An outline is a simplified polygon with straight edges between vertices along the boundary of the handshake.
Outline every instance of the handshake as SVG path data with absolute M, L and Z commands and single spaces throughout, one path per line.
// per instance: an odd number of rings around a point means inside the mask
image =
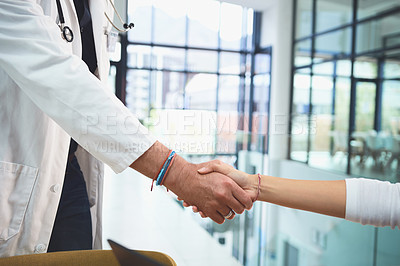
M 193 211 L 198 212 L 203 218 L 208 217 L 217 223 L 221 224 L 227 219 L 233 219 L 235 213 L 242 214 L 245 209 L 250 210 L 254 201 L 259 200 L 291 208 L 304 210 L 337 217 L 344 218 L 346 211 L 346 185 L 345 180 L 299 180 L 257 175 L 249 175 L 217 160 L 200 164 L 191 164 L 177 154 L 170 170 L 165 172 L 164 183 L 160 183 L 176 194 L 185 207 L 193 206 Z M 162 172 L 156 170 L 157 166 L 165 164 L 164 160 L 170 153 L 169 149 L 157 141 L 153 146 L 132 164 L 132 168 L 151 178 Z
M 217 160 L 200 164 L 194 164 L 188 162 L 180 156 L 175 154 L 171 160 L 172 151 L 158 141 L 156 141 L 144 154 L 131 164 L 131 167 L 146 176 L 161 182 L 156 182 L 157 185 L 163 185 L 176 194 L 179 200 L 184 200 L 184 206 L 193 206 L 193 210 L 200 212 L 201 217 L 208 217 L 217 223 L 222 224 L 227 218 L 232 219 L 235 213 L 242 214 L 245 209 L 251 210 L 253 203 L 256 199 L 259 188 L 259 178 L 255 175 L 249 175 L 237 170 L 232 167 Z M 157 178 L 162 175 L 161 179 Z
M 218 160 L 214 160 L 206 163 L 199 164 L 194 166 L 196 173 L 196 177 L 205 187 L 205 193 L 201 194 L 201 190 L 189 192 L 194 196 L 190 197 L 184 197 L 178 196 L 178 200 L 183 200 L 183 205 L 186 207 L 192 206 L 193 212 L 198 212 L 204 218 L 209 217 L 214 221 L 220 224 L 227 219 L 233 219 L 236 213 L 241 214 L 245 209 L 250 210 L 258 197 L 260 186 L 260 178 L 256 175 L 251 175 L 235 169 L 235 168 Z M 195 199 L 194 194 L 197 194 Z

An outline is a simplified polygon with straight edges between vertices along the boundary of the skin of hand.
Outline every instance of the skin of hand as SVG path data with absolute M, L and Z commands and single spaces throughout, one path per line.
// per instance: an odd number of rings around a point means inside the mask
M 301 180 L 282 178 L 263 175 L 261 179 L 259 194 L 257 200 L 263 201 L 291 208 L 303 210 L 322 214 L 341 218 L 345 218 L 346 206 L 346 185 L 345 180 Z M 246 191 L 250 194 L 253 200 L 257 197 L 258 191 L 258 175 L 249 175 L 239 171 L 230 166 L 217 161 L 213 161 L 206 165 L 203 169 L 199 169 L 199 173 L 207 173 L 211 171 L 216 171 L 224 174 L 230 177 L 234 180 Z M 197 207 L 193 206 L 193 212 L 199 212 L 202 217 L 208 216 Z M 184 207 L 190 204 L 184 203 Z
M 254 178 L 254 175 L 250 175 L 244 172 L 238 170 L 229 165 L 218 160 L 214 160 L 207 163 L 202 164 L 203 167 L 197 170 L 197 172 L 203 175 L 217 172 L 229 177 L 239 185 L 251 198 L 254 203 L 257 196 L 258 184 L 258 177 Z M 200 208 L 196 205 L 191 204 L 187 201 L 183 201 L 183 205 L 186 207 L 193 206 L 192 208 L 194 212 L 199 212 L 201 217 L 206 218 L 207 214 Z M 177 200 L 182 200 L 179 196 Z M 233 215 L 232 217 L 229 219 L 233 219 Z
M 197 206 L 206 215 L 216 222 L 220 224 L 225 221 L 224 215 L 227 215 L 232 210 L 238 213 L 243 213 L 245 209 L 251 209 L 252 205 L 252 198 L 230 178 L 220 173 L 214 172 L 203 174 L 198 173 L 199 168 L 204 168 L 205 164 L 193 164 L 186 161 L 181 157 L 177 155 L 169 171 L 165 177 L 164 185 L 173 192 L 181 199 L 185 200 L 188 204 Z M 151 178 L 157 175 L 159 167 L 168 155 L 169 149 L 157 141 L 152 147 L 148 150 L 131 165 L 132 168 Z

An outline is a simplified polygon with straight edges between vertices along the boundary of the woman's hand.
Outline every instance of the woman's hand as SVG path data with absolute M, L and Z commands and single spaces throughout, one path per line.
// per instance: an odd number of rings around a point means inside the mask
M 241 187 L 247 192 L 254 202 L 257 196 L 258 182 L 258 176 L 253 176 L 244 172 L 238 170 L 229 165 L 218 160 L 214 160 L 205 164 L 202 168 L 198 170 L 198 173 L 203 174 L 207 174 L 213 172 L 217 172 L 226 175 L 232 179 Z
M 256 200 L 258 187 L 258 177 L 255 175 L 250 175 L 244 172 L 238 170 L 229 165 L 218 160 L 213 161 L 201 164 L 201 168 L 196 171 L 203 175 L 215 172 L 225 175 L 229 177 L 233 180 L 241 187 L 245 190 L 254 202 Z M 198 212 L 204 218 L 208 217 L 196 206 L 192 206 L 193 212 Z M 182 206 L 188 207 L 191 205 L 184 201 Z M 232 215 L 229 219 L 233 219 L 234 215 Z M 178 200 L 182 200 L 179 197 Z

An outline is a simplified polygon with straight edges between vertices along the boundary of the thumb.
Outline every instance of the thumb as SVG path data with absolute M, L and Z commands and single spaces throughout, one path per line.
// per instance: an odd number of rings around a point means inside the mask
M 203 174 L 207 174 L 213 172 L 213 169 L 211 167 L 205 166 L 197 170 L 198 173 Z
M 217 172 L 222 174 L 227 175 L 231 172 L 232 168 L 228 165 L 221 162 L 217 160 L 207 163 L 204 167 L 203 167 L 197 170 L 199 174 L 207 174 L 213 172 Z

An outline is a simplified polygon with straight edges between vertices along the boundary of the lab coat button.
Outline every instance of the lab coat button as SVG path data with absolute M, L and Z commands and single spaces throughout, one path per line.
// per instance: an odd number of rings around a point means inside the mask
M 45 253 L 46 251 L 46 245 L 44 244 L 38 244 L 35 248 L 35 253 Z
M 59 192 L 60 188 L 60 185 L 58 184 L 54 184 L 56 185 L 51 186 L 50 191 L 55 193 Z

